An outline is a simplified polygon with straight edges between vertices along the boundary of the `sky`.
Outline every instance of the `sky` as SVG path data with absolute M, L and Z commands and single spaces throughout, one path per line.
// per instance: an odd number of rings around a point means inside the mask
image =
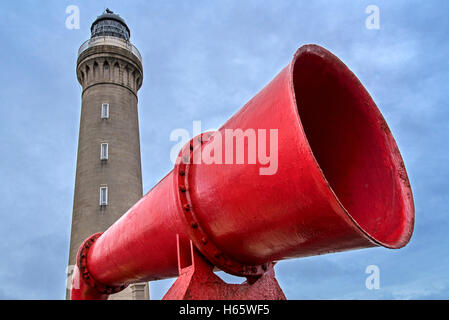
M 125 19 L 131 30 L 131 39 L 143 56 L 144 79 L 139 94 L 139 116 L 144 194 L 171 169 L 170 150 L 176 142 L 170 141 L 170 133 L 179 127 L 192 131 L 192 122 L 200 119 L 204 130 L 219 127 L 272 79 L 291 59 L 297 48 L 308 43 L 319 44 L 338 56 L 357 76 L 374 99 L 389 125 L 403 157 L 414 194 L 416 216 L 414 233 L 409 245 L 399 250 L 375 248 L 283 261 L 276 265 L 277 278 L 288 299 L 449 299 L 448 181 L 449 83 L 448 1 L 363 0 L 355 1 L 230 1 L 136 1 L 30 1 L 22 0 L 0 2 L 0 35 L 2 39 L 0 83 L 0 267 L 0 299 L 64 299 L 69 245 L 81 100 L 81 89 L 75 74 L 78 47 L 90 37 L 90 23 L 108 7 Z M 376 265 L 380 273 L 379 289 L 366 288 L 366 267 Z M 68 29 L 66 7 L 76 5 L 80 10 L 80 29 Z M 160 300 L 174 279 L 151 282 L 151 298 Z M 371 15 L 365 11 L 370 4 L 379 7 L 379 29 L 367 29 L 365 20 Z M 234 282 L 242 280 L 220 274 L 226 281 Z

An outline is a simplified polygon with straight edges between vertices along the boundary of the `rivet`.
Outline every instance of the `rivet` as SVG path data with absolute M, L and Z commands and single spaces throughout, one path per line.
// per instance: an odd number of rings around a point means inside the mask
M 185 211 L 189 211 L 190 209 L 190 205 L 189 204 L 185 204 L 184 207 Z
M 206 237 L 202 237 L 201 241 L 202 241 L 203 244 L 207 244 L 208 243 L 208 239 Z
M 232 265 L 232 261 L 228 260 L 227 262 L 226 260 L 226 266 L 230 267 Z
M 217 250 L 214 252 L 214 257 L 217 258 L 219 258 L 221 254 L 221 252 Z
M 186 192 L 186 189 L 184 185 L 180 185 L 179 188 L 180 191 L 182 192 Z
M 182 176 L 186 175 L 185 174 L 185 171 L 181 170 L 180 172 L 179 170 L 179 174 Z
M 192 222 L 191 226 L 193 226 L 191 227 L 195 229 L 199 226 L 198 225 L 196 222 Z

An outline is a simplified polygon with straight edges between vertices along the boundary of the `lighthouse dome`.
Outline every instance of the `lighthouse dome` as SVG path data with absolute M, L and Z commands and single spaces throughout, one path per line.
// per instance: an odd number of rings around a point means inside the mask
M 106 9 L 93 23 L 91 27 L 91 38 L 103 36 L 111 36 L 123 39 L 129 42 L 130 36 L 130 31 L 123 18 L 108 9 Z

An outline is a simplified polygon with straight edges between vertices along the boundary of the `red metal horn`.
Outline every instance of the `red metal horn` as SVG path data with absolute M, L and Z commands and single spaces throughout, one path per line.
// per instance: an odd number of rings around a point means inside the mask
M 404 164 L 394 139 L 383 117 L 368 93 L 353 73 L 335 56 L 323 48 L 315 45 L 307 45 L 300 48 L 289 65 L 216 132 L 204 134 L 194 139 L 184 148 L 174 169 L 114 224 L 100 236 L 96 235 L 85 243 L 79 253 L 78 266 L 75 270 L 74 281 L 81 281 L 82 285 L 72 289 L 72 299 L 103 298 L 132 282 L 155 280 L 178 276 L 177 237 L 192 240 L 194 245 L 207 260 L 220 269 L 232 274 L 249 277 L 261 275 L 272 266 L 271 261 L 377 246 L 399 248 L 407 244 L 412 234 L 414 219 L 413 197 Z M 239 155 L 239 142 L 244 146 L 246 160 Z M 201 150 L 202 162 L 194 161 Z

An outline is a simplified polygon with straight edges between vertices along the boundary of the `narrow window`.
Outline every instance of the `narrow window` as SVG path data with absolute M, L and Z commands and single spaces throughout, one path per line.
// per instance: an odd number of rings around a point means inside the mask
M 106 143 L 101 143 L 101 160 L 108 160 L 108 144 Z
M 101 113 L 101 117 L 102 119 L 106 119 L 109 118 L 109 105 L 108 103 L 104 103 L 102 104 Z
M 106 206 L 108 201 L 108 188 L 105 186 L 101 187 L 100 188 L 100 206 Z

